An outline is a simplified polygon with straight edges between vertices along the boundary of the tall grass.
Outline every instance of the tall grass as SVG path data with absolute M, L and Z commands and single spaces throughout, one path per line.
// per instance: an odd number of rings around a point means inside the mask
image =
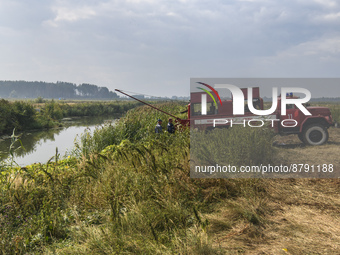
M 192 132 L 190 137 L 191 141 L 191 162 L 195 165 L 213 165 L 228 166 L 228 165 L 240 167 L 241 166 L 257 166 L 261 164 L 266 164 L 273 163 L 275 154 L 275 152 L 272 147 L 272 139 L 275 135 L 272 129 L 266 128 L 254 128 L 237 126 L 235 127 L 221 129 L 217 128 L 207 133 L 203 131 Z
M 77 157 L 85 156 L 85 157 L 96 152 L 99 152 L 108 146 L 115 144 L 119 144 L 121 140 L 120 132 L 111 124 L 105 124 L 107 125 L 97 126 L 93 132 L 88 129 L 82 134 L 76 138 L 75 145 L 75 149 L 70 153 Z
M 77 149 L 74 153 L 78 154 L 84 154 L 88 155 L 90 153 L 99 152 L 110 145 L 116 145 L 124 140 L 128 140 L 132 142 L 138 142 L 153 139 L 160 137 L 155 134 L 155 128 L 158 119 L 163 119 L 163 130 L 166 131 L 167 121 L 170 116 L 155 110 L 147 106 L 143 106 L 129 110 L 127 113 L 115 126 L 111 125 L 107 125 L 96 128 L 92 135 L 87 131 L 79 137 L 76 145 Z M 167 103 L 158 103 L 157 107 L 164 111 L 168 112 L 180 118 L 186 118 L 186 114 L 179 113 L 186 108 L 186 104 L 183 102 L 169 102 Z
M 338 123 L 340 123 L 340 104 L 332 104 L 327 107 L 329 107 L 334 121 Z
M 156 110 L 147 106 L 142 106 L 141 108 L 137 108 L 133 109 L 127 113 L 126 117 L 121 120 L 118 124 L 118 129 L 122 131 L 122 139 L 128 139 L 134 141 L 142 140 L 147 138 L 155 133 L 155 127 L 159 118 L 164 122 L 162 123 L 163 130 L 166 130 L 166 126 L 168 122 L 168 119 L 170 116 Z M 179 113 L 186 109 L 186 102 L 169 102 L 167 103 L 163 103 L 157 104 L 157 107 L 162 110 L 170 113 L 180 118 L 186 119 L 188 114 L 184 113 Z
M 21 254 L 34 253 L 57 254 L 215 254 L 223 253 L 218 247 L 213 247 L 210 237 L 211 230 L 215 225 L 207 220 L 205 213 L 212 211 L 215 204 L 227 198 L 234 215 L 227 224 L 242 220 L 260 227 L 265 221 L 263 214 L 264 203 L 258 202 L 257 197 L 261 198 L 265 192 L 265 187 L 261 180 L 225 180 L 189 179 L 190 145 L 189 129 L 173 134 L 154 134 L 154 127 L 158 118 L 166 119 L 166 116 L 145 107 L 140 107 L 130 111 L 117 125 L 98 128 L 93 135 L 85 134 L 78 150 L 79 155 L 60 160 L 58 153 L 45 165 L 37 164 L 21 168 L 6 168 L 0 178 L 0 222 L 2 231 L 0 233 L 0 254 Z M 158 106 L 176 114 L 185 108 L 184 104 L 165 103 Z M 240 141 L 240 147 L 250 140 L 245 139 Z M 236 134 L 236 129 L 229 138 Z

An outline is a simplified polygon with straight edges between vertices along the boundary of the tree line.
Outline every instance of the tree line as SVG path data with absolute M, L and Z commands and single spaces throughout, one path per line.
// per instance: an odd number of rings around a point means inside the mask
M 52 98 L 57 99 L 61 98 L 74 99 L 110 99 L 119 98 L 119 96 L 105 87 L 100 87 L 96 85 L 84 83 L 77 85 L 73 83 L 63 82 L 51 83 L 39 81 L 0 81 L 0 97 L 5 98 L 36 98 L 40 97 L 45 98 Z

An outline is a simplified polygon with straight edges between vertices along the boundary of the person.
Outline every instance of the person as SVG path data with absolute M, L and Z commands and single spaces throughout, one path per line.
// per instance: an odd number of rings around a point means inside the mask
M 175 133 L 175 128 L 173 123 L 171 122 L 173 122 L 172 118 L 169 118 L 168 121 L 167 129 L 168 133 Z
M 155 128 L 155 133 L 162 133 L 162 128 L 161 123 L 162 125 L 162 120 L 160 119 L 158 119 L 157 124 Z

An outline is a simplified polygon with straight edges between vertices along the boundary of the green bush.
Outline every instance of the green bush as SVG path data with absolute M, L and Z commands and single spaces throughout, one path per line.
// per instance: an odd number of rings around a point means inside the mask
M 39 97 L 35 99 L 34 102 L 35 103 L 44 103 L 47 101 L 45 100 L 41 97 Z
M 2 99 L 0 102 L 0 133 L 11 133 L 13 129 L 21 130 L 28 129 L 35 125 L 36 121 L 36 112 L 31 104 L 27 102 L 17 101 L 13 103 Z
M 51 101 L 45 104 L 44 111 L 44 115 L 47 117 L 49 117 L 55 120 L 59 120 L 63 118 L 63 113 L 58 103 L 57 103 L 53 100 L 51 100 Z

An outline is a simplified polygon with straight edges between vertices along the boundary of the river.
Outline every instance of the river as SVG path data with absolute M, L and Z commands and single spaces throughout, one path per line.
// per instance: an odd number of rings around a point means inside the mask
M 35 163 L 46 163 L 50 158 L 54 156 L 56 152 L 56 148 L 58 148 L 58 152 L 62 158 L 66 153 L 71 151 L 74 147 L 74 142 L 77 137 L 82 134 L 88 129 L 92 132 L 96 127 L 105 123 L 114 123 L 114 119 L 109 117 L 85 117 L 79 118 L 66 119 L 63 121 L 64 127 L 51 129 L 40 131 L 31 131 L 20 133 L 16 133 L 16 135 L 20 135 L 19 139 L 21 140 L 22 144 L 25 149 L 20 148 L 20 142 L 15 142 L 15 148 L 18 148 L 14 152 L 14 161 L 20 166 L 24 166 Z M 0 160 L 6 160 L 9 156 L 9 152 L 11 143 L 11 139 L 0 139 Z

